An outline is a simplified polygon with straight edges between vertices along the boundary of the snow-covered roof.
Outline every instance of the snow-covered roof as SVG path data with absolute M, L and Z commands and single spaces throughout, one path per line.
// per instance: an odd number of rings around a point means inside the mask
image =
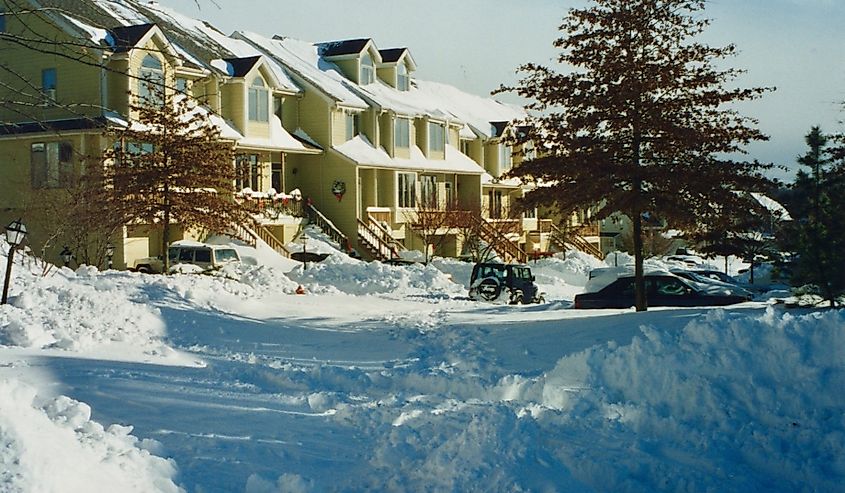
M 445 172 L 455 172 L 475 174 L 483 174 L 484 170 L 480 166 L 451 145 L 446 145 L 445 154 L 446 158 L 442 160 L 427 158 L 417 146 L 411 146 L 409 159 L 392 157 L 382 148 L 375 148 L 363 135 L 359 135 L 340 145 L 332 147 L 334 150 L 361 165 L 369 165 L 399 169 Z
M 781 204 L 775 200 L 761 193 L 755 192 L 751 192 L 751 195 L 764 207 L 770 212 L 779 215 L 780 219 L 786 221 L 790 221 L 792 219 L 787 209 Z
M 284 129 L 279 118 L 275 115 L 270 115 L 270 133 L 269 138 L 262 138 L 256 137 L 242 138 L 238 140 L 238 146 L 245 147 L 280 150 L 291 152 L 313 152 L 317 150 L 305 144 L 300 140 L 293 136 Z
M 337 66 L 319 56 L 318 47 L 311 43 L 291 38 L 269 38 L 252 32 L 237 32 L 232 35 L 234 39 L 244 42 L 285 66 L 285 68 L 308 83 L 322 90 L 338 102 L 352 107 L 367 108 L 368 104 L 353 91 L 349 87 L 351 83 L 341 72 Z
M 445 112 L 453 114 L 457 119 L 470 125 L 475 132 L 486 138 L 494 137 L 494 133 L 491 127 L 493 122 L 508 122 L 524 119 L 527 115 L 524 109 L 520 107 L 500 102 L 488 97 L 483 97 L 468 93 L 450 85 L 436 82 L 414 79 L 418 99 L 426 101 Z

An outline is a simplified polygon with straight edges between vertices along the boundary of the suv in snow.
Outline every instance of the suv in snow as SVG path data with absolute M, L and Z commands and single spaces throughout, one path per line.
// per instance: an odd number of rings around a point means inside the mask
M 199 243 L 173 243 L 168 250 L 168 255 L 171 268 L 178 264 L 190 264 L 195 265 L 205 270 L 216 270 L 227 264 L 241 260 L 237 250 L 228 246 L 203 244 Z M 135 260 L 133 270 L 146 273 L 163 273 L 163 261 L 161 257 L 148 257 Z
M 527 265 L 519 264 L 485 263 L 476 263 L 472 271 L 469 290 L 469 297 L 474 300 L 493 301 L 505 301 L 511 304 L 526 303 L 540 303 L 544 301 L 544 294 L 540 292 L 535 282 L 535 277 Z

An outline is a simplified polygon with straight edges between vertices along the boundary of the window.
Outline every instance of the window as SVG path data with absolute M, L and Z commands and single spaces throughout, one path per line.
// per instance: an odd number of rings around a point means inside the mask
M 269 122 L 269 92 L 262 78 L 257 76 L 253 81 L 249 89 L 248 102 L 248 117 L 250 121 L 265 122 Z
M 258 154 L 240 154 L 236 160 L 236 181 L 235 186 L 237 191 L 249 188 L 254 191 L 261 191 L 262 179 L 259 158 Z
M 180 77 L 176 79 L 176 89 L 180 92 L 184 93 L 188 91 L 189 89 L 189 85 L 187 79 Z
M 410 85 L 410 79 L 406 65 L 402 63 L 397 66 L 397 89 L 400 91 L 409 91 Z
M 454 203 L 452 184 L 451 182 L 444 182 L 445 198 L 445 205 L 447 209 L 452 209 L 455 205 Z
M 512 154 L 510 146 L 500 142 L 499 146 L 499 158 L 500 170 L 505 171 L 512 167 Z
M 502 219 L 502 191 L 488 191 L 489 209 L 489 217 L 492 219 Z
M 282 174 L 283 168 L 281 163 L 272 163 L 271 168 L 271 187 L 278 193 L 283 192 L 282 185 Z
M 460 143 L 461 152 L 465 155 L 468 156 L 470 155 L 470 141 L 468 140 L 461 140 Z
M 429 151 L 434 152 L 443 152 L 445 149 L 445 130 L 444 126 L 438 123 L 429 123 Z
M 55 68 L 42 69 L 41 78 L 41 88 L 43 96 L 49 101 L 55 101 L 56 97 L 57 75 Z
M 400 148 L 409 148 L 410 142 L 410 121 L 405 118 L 396 118 L 395 123 L 395 147 Z
M 1 8 L 0 11 L 0 32 L 5 32 L 6 30 L 6 22 L 5 13 Z
M 359 134 L 360 116 L 358 113 L 353 113 L 349 112 L 345 114 L 345 119 L 346 123 L 345 127 L 346 133 L 346 141 L 350 140 Z
M 527 219 L 535 219 L 537 216 L 537 211 L 534 207 L 530 209 L 526 209 L 523 213 L 523 217 Z
M 436 177 L 424 175 L 420 177 L 421 197 L 421 205 L 430 210 L 438 208 L 438 198 Z
M 211 249 L 197 249 L 194 253 L 194 262 L 200 262 L 211 263 Z
M 31 145 L 31 183 L 33 189 L 54 188 L 66 188 L 71 186 L 73 181 L 73 149 L 70 142 L 50 142 L 48 143 L 35 143 Z
M 274 97 L 273 102 L 273 112 L 275 116 L 279 118 L 280 122 L 284 123 L 283 117 L 284 115 L 284 99 L 280 97 Z
M 398 173 L 398 207 L 413 208 L 416 206 L 415 187 L 415 175 L 412 173 Z
M 371 56 L 367 53 L 361 57 L 360 68 L 359 85 L 366 85 L 374 82 L 374 65 Z
M 153 55 L 147 54 L 142 62 L 140 73 L 138 93 L 141 104 L 147 104 L 157 106 L 163 105 L 163 89 L 164 79 L 162 65 L 161 61 Z

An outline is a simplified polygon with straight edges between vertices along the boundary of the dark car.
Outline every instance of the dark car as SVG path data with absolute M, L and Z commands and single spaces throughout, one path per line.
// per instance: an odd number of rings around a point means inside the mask
M 647 302 L 648 306 L 674 306 L 678 307 L 701 306 L 723 306 L 747 301 L 748 297 L 732 294 L 727 294 L 721 289 L 713 289 L 699 285 L 693 285 L 685 280 L 674 275 L 667 273 L 665 274 L 647 274 L 645 278 Z M 622 276 L 597 292 L 579 294 L 575 296 L 574 308 L 628 308 L 635 305 L 635 278 L 631 276 Z
M 745 297 L 749 300 L 753 298 L 753 294 L 749 291 L 734 282 L 730 283 L 722 281 L 714 277 L 702 274 L 695 271 L 691 271 L 680 269 L 671 269 L 670 272 L 675 275 L 685 279 L 690 282 L 693 286 L 706 289 L 709 293 L 713 293 L 720 289 L 723 294 L 731 294 Z M 705 273 L 710 271 L 701 271 Z
M 474 300 L 493 301 L 505 301 L 511 304 L 528 303 L 540 303 L 544 301 L 544 297 L 534 282 L 535 278 L 529 266 L 522 264 L 478 263 L 474 265 L 470 280 L 469 297 Z

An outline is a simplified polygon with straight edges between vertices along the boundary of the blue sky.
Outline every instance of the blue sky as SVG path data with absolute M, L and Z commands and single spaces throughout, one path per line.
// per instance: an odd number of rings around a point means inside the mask
M 587 4 L 585 0 L 403 0 L 312 0 L 301 2 L 276 0 L 159 0 L 160 4 L 174 8 L 184 14 L 209 21 L 223 31 L 248 30 L 267 35 L 278 34 L 315 42 L 358 37 L 372 37 L 379 48 L 408 46 L 418 65 L 417 77 L 449 83 L 469 92 L 485 95 L 500 85 L 516 82 L 515 68 L 528 60 L 552 65 L 557 53 L 551 44 L 558 35 L 557 28 L 569 7 Z M 760 127 L 772 140 L 756 144 L 748 148 L 750 158 L 793 167 L 790 171 L 775 174 L 781 178 L 793 177 L 796 157 L 806 151 L 803 137 L 814 124 L 829 132 L 845 130 L 839 122 L 844 119 L 845 79 L 845 0 L 710 0 L 704 15 L 714 21 L 704 38 L 713 45 L 736 44 L 741 54 L 728 62 L 731 66 L 749 71 L 736 83 L 742 86 L 776 86 L 776 91 L 740 107 L 741 113 L 760 119 Z M 496 96 L 515 103 L 515 98 Z

